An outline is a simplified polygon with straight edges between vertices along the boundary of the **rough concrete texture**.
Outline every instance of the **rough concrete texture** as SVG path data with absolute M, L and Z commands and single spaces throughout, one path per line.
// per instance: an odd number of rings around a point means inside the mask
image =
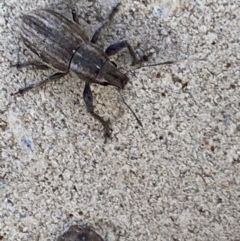
M 127 39 L 139 55 L 154 52 L 147 65 L 169 60 L 176 61 L 171 65 L 146 67 L 138 69 L 128 65 L 131 61 L 127 51 L 123 51 L 113 58 L 120 68 L 131 78 L 123 93 L 125 99 L 142 121 L 143 127 L 138 126 L 133 116 L 123 104 L 117 90 L 113 87 L 93 86 L 94 102 L 97 112 L 111 121 L 112 138 L 104 145 L 102 126 L 87 113 L 82 98 L 84 82 L 72 74 L 60 80 L 29 92 L 22 96 L 11 96 L 11 94 L 27 84 L 39 81 L 54 71 L 34 71 L 27 69 L 10 68 L 11 64 L 32 59 L 19 38 L 19 25 L 21 15 L 37 8 L 52 8 L 70 18 L 71 14 L 64 1 L 42 0 L 0 0 L 0 69 L 0 189 L 0 240 L 54 240 L 73 224 L 84 224 L 90 226 L 109 241 L 197 240 L 240 241 L 240 92 L 239 75 L 240 48 L 239 44 L 240 28 L 240 2 L 236 0 L 207 0 L 187 1 L 153 0 L 139 1 L 123 0 L 119 11 L 112 22 L 102 33 L 98 45 L 104 48 L 117 41 Z M 116 0 L 94 1 L 75 1 L 82 18 L 79 22 L 90 38 L 116 4 Z

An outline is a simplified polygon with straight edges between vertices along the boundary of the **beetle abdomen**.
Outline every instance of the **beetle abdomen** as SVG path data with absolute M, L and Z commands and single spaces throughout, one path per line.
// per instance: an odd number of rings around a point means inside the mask
M 75 51 L 83 44 L 89 41 L 87 36 L 76 23 L 51 10 L 37 10 L 27 15 L 23 16 L 21 31 L 21 36 L 25 45 L 34 53 L 39 56 L 42 61 L 51 68 L 53 68 L 61 72 L 67 72 L 69 68 L 70 61 Z

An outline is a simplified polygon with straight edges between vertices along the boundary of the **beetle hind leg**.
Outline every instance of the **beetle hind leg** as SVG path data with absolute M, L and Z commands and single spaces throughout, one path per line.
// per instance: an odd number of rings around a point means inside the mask
M 89 113 L 102 124 L 104 128 L 104 132 L 105 142 L 106 144 L 107 138 L 111 137 L 110 136 L 110 123 L 108 119 L 108 121 L 104 121 L 102 117 L 101 117 L 97 114 L 94 111 L 93 102 L 92 93 L 90 88 L 90 84 L 89 83 L 85 83 L 85 87 L 83 93 L 83 98 L 86 105 L 86 108 Z
M 66 75 L 68 72 L 66 73 L 56 73 L 43 80 L 33 84 L 31 84 L 23 88 L 21 88 L 15 93 L 13 95 L 19 94 L 23 94 L 28 91 L 39 86 L 41 86 L 47 83 L 48 82 L 58 79 Z
M 31 67 L 32 69 L 43 70 L 49 69 L 49 67 L 48 66 L 41 63 L 35 62 L 25 62 L 23 63 L 17 63 L 10 66 L 11 67 L 16 67 L 18 69 L 27 67 Z

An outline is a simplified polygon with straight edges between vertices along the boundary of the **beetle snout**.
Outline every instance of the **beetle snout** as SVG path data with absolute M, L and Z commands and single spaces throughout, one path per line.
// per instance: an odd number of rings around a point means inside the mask
M 121 89 L 123 89 L 129 80 L 129 79 L 126 75 L 122 73 L 114 66 L 109 62 L 107 62 L 102 68 L 97 77 L 97 81 L 101 84 L 106 85 L 112 85 L 117 87 Z

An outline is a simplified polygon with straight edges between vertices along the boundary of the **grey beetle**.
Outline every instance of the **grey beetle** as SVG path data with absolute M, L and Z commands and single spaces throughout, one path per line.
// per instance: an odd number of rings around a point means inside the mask
M 108 21 L 99 28 L 90 41 L 88 37 L 80 27 L 76 12 L 72 9 L 73 21 L 66 18 L 60 14 L 52 10 L 36 10 L 28 14 L 23 16 L 21 28 L 21 37 L 26 47 L 40 58 L 41 63 L 32 62 L 26 63 L 18 63 L 12 66 L 20 67 L 33 66 L 37 69 L 45 69 L 50 68 L 56 71 L 56 73 L 41 81 L 19 89 L 15 94 L 22 94 L 29 90 L 53 80 L 59 79 L 67 74 L 71 71 L 75 73 L 78 77 L 85 81 L 85 87 L 83 93 L 83 98 L 85 102 L 87 110 L 103 125 L 105 140 L 110 136 L 109 121 L 104 121 L 103 118 L 94 112 L 92 93 L 90 88 L 90 84 L 95 83 L 103 85 L 112 85 L 122 90 L 129 80 L 127 76 L 119 71 L 114 63 L 110 61 L 109 56 L 115 54 L 123 48 L 127 48 L 133 60 L 132 65 L 145 61 L 148 58 L 145 56 L 138 60 L 132 48 L 127 41 L 122 41 L 118 43 L 110 45 L 105 52 L 95 45 L 102 29 L 112 19 L 120 3 L 113 10 L 109 17 Z M 133 113 L 140 125 L 141 123 L 129 106 L 123 101 Z

